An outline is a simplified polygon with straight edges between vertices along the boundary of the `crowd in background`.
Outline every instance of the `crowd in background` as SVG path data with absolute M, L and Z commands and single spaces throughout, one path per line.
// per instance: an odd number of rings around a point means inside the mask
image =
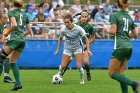
M 110 36 L 105 33 L 104 28 L 109 27 L 110 19 L 111 14 L 112 14 L 118 11 L 116 4 L 112 5 L 109 3 L 111 3 L 110 0 L 103 0 L 106 2 L 102 3 L 99 3 L 96 7 L 92 2 L 92 0 L 86 0 L 86 4 L 83 6 L 81 6 L 81 4 L 80 0 L 74 0 L 74 4 L 68 7 L 64 7 L 65 4 L 64 4 L 63 0 L 52 0 L 52 2 L 49 0 L 45 0 L 39 4 L 37 4 L 33 1 L 35 0 L 29 0 L 29 2 L 28 2 L 23 10 L 28 17 L 31 23 L 32 28 L 33 32 L 33 36 L 28 36 L 27 38 L 46 39 L 54 39 L 58 38 L 58 35 L 61 25 L 63 25 L 63 18 L 62 18 L 65 13 L 71 13 L 71 14 L 74 18 L 74 22 L 78 22 L 78 16 L 75 16 L 76 14 L 81 12 L 83 11 L 87 11 L 89 14 L 89 22 L 94 25 L 94 27 L 96 30 L 96 39 L 102 39 L 111 38 L 114 36 Z M 135 8 L 136 9 L 129 11 L 128 9 L 128 12 L 133 20 L 137 27 L 140 27 L 139 25 L 140 23 L 140 15 L 139 10 Z M 0 2 L 0 11 L 5 12 L 7 12 L 11 10 L 12 8 L 12 3 L 8 0 L 4 0 Z M 138 37 L 139 38 L 140 40 L 140 37 Z

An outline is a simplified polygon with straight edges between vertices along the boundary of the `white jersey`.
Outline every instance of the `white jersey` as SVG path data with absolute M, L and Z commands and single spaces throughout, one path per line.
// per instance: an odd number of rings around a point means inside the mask
M 75 51 L 76 49 L 83 48 L 82 39 L 82 38 L 85 34 L 85 30 L 79 26 L 75 24 L 73 24 L 74 26 L 72 30 L 67 29 L 67 27 L 65 26 L 62 27 L 60 31 L 62 31 L 60 33 L 60 37 L 61 37 L 65 36 L 64 49 L 72 51 Z

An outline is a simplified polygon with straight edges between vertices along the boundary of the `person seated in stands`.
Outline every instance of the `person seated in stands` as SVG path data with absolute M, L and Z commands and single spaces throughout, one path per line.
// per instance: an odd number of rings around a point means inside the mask
M 95 15 L 94 20 L 95 23 L 99 23 L 95 25 L 100 28 L 96 29 L 97 33 L 96 31 L 96 37 L 97 39 L 101 39 L 105 37 L 104 32 L 104 28 L 101 28 L 104 26 L 105 16 L 103 12 L 103 6 L 99 5 L 98 7 L 98 11 Z
M 52 8 L 52 2 L 51 4 L 50 0 L 44 0 L 44 2 L 42 2 L 37 6 L 39 7 L 43 7 L 44 4 L 47 3 L 49 4 L 49 10 L 53 9 Z
M 140 28 L 140 14 L 138 9 L 134 9 L 134 15 L 133 13 L 134 17 L 134 23 L 139 30 Z M 137 39 L 140 39 L 140 35 L 139 33 Z
M 8 13 L 8 9 L 4 7 L 4 2 L 2 1 L 0 1 L 0 12 L 4 12 Z
M 33 0 L 29 0 L 29 3 L 27 3 L 25 12 L 28 12 L 28 7 L 31 7 L 34 3 L 34 1 Z
M 49 18 L 51 14 L 50 13 L 49 7 L 50 9 L 50 7 L 48 3 L 44 3 L 43 7 L 43 11 L 46 18 Z
M 28 8 L 28 12 L 25 13 L 30 21 L 31 22 L 34 20 L 35 16 L 33 13 L 34 8 L 31 6 L 29 7 Z

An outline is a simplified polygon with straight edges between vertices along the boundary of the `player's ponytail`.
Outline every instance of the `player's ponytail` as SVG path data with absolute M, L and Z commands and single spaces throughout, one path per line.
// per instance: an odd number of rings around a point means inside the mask
M 117 0 L 117 3 L 118 7 L 124 10 L 126 10 L 128 5 L 128 0 Z
M 21 0 L 14 0 L 13 4 L 15 7 L 19 7 L 20 8 L 24 6 L 24 2 Z

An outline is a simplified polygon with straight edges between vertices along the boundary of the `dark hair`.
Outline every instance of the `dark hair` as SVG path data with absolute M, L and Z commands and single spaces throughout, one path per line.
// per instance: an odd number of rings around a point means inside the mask
M 66 14 L 64 17 L 64 19 L 69 19 L 72 23 L 73 21 L 73 19 L 71 14 Z
M 125 10 L 127 8 L 128 0 L 117 0 L 117 6 L 122 9 Z

